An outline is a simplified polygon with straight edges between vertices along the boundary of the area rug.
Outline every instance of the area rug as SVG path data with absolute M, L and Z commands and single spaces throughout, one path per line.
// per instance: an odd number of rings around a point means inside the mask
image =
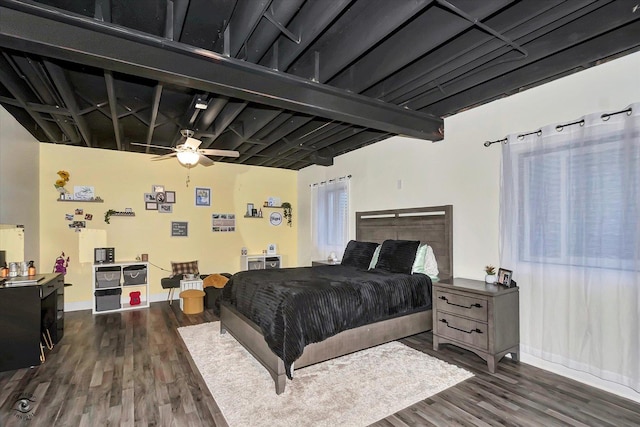
M 397 342 L 392 342 L 294 371 L 294 380 L 287 380 L 285 392 L 276 396 L 274 382 L 263 366 L 256 361 L 229 333 L 221 335 L 219 321 L 199 325 L 177 328 L 203 378 L 230 426 L 366 426 L 473 376 L 470 372 L 425 354 Z

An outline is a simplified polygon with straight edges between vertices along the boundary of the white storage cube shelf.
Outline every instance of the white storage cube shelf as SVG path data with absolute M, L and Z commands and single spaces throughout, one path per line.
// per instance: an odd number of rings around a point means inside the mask
M 241 269 L 245 271 L 248 270 L 254 270 L 267 269 L 282 268 L 282 260 L 281 255 L 275 254 L 276 255 L 260 254 L 255 255 L 241 255 Z
M 92 312 L 95 314 L 143 308 L 149 308 L 148 266 L 148 262 L 129 261 L 131 262 L 122 262 L 98 264 L 93 264 L 93 303 Z M 140 304 L 130 305 L 130 292 L 140 292 Z M 118 299 L 112 294 L 114 290 L 119 290 L 121 293 Z M 107 292 L 110 295 L 99 295 Z

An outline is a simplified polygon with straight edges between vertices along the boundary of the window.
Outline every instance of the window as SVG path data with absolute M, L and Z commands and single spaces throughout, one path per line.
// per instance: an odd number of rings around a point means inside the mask
M 311 186 L 312 202 L 312 227 L 313 255 L 314 259 L 326 259 L 332 251 L 340 258 L 348 241 L 349 192 L 349 179 L 346 177 Z
M 640 153 L 637 145 L 623 144 L 622 134 L 612 134 L 601 140 L 581 143 L 574 141 L 556 148 L 521 154 L 519 163 L 520 203 L 520 259 L 524 261 L 545 262 L 583 266 L 628 269 L 635 264 L 635 235 L 627 230 L 635 230 L 637 218 L 640 213 L 636 201 L 640 199 Z

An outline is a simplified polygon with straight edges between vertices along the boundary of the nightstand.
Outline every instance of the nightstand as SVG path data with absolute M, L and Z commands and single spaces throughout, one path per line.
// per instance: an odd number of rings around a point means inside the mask
M 440 344 L 449 343 L 473 352 L 486 361 L 490 372 L 495 373 L 497 361 L 510 352 L 514 362 L 519 360 L 519 291 L 517 287 L 510 288 L 468 279 L 456 278 L 433 284 L 433 342 L 434 350 L 438 350 Z
M 337 260 L 338 261 L 322 260 L 313 260 L 312 262 L 312 266 L 332 265 L 340 265 L 341 261 Z

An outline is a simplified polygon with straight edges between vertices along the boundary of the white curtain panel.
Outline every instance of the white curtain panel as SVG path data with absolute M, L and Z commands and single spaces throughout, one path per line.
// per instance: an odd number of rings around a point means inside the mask
M 333 252 L 341 259 L 348 240 L 349 185 L 349 177 L 344 177 L 311 186 L 312 207 L 311 211 L 312 217 L 312 225 L 311 229 L 313 246 L 312 251 L 312 259 L 325 260 Z
M 513 276 L 520 288 L 521 344 L 523 352 L 627 386 L 640 393 L 640 104 L 633 104 L 628 112 L 608 116 L 598 113 L 575 120 L 576 124 L 550 125 L 528 136 L 510 135 L 502 148 L 500 211 L 500 266 L 514 271 Z

